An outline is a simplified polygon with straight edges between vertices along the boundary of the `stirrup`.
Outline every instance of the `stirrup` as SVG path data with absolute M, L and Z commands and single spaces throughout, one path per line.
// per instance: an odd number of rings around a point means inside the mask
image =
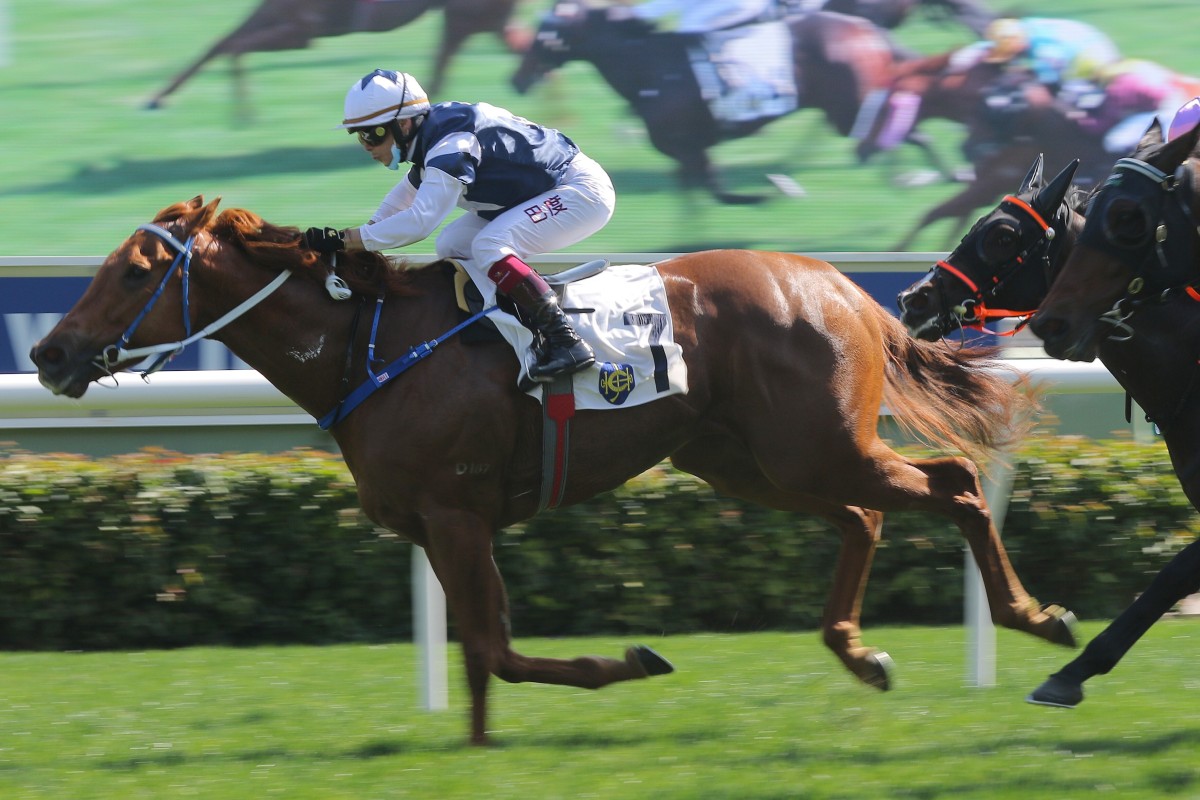
M 595 363 L 594 355 L 582 361 L 569 364 L 554 372 L 535 376 L 534 372 L 540 365 L 541 353 L 532 347 L 526 354 L 524 361 L 524 368 L 518 384 L 519 389 L 526 392 L 541 384 L 551 383 L 561 377 L 569 377 L 591 366 Z

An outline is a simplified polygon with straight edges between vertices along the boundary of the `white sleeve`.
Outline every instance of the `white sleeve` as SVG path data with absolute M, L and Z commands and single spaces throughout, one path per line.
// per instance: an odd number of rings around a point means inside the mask
M 411 206 L 416 195 L 416 189 L 407 177 L 397 184 L 385 197 L 377 210 L 367 224 L 372 224 L 405 210 Z
M 359 229 L 364 249 L 378 251 L 406 246 L 427 238 L 454 209 L 465 187 L 461 182 L 439 169 L 426 167 L 422 184 L 414 193 L 409 206 L 385 218 L 363 225 Z

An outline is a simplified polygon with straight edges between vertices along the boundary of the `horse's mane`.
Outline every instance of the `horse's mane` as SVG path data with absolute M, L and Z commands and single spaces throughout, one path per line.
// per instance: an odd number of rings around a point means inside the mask
M 1098 187 L 1088 188 L 1084 188 L 1073 184 L 1068 190 L 1064 202 L 1067 208 L 1074 212 L 1082 214 L 1086 211 L 1087 206 Z
M 215 237 L 233 243 L 258 265 L 279 271 L 290 270 L 323 285 L 331 267 L 323 255 L 304 246 L 301 231 L 297 227 L 275 225 L 264 220 L 256 213 L 240 208 L 227 209 L 216 214 L 218 200 L 198 209 L 187 203 L 177 203 L 159 212 L 153 222 L 161 224 L 187 218 L 193 222 L 192 232 L 205 230 Z M 403 263 L 396 269 L 382 253 L 367 251 L 348 251 L 337 254 L 337 272 L 354 292 L 375 296 L 382 290 L 390 294 L 416 294 L 416 271 L 408 269 Z

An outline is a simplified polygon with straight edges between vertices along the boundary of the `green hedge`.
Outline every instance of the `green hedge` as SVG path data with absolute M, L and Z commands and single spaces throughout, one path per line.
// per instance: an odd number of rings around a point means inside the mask
M 109 459 L 8 453 L 0 457 L 0 647 L 11 649 L 103 649 L 218 644 L 397 640 L 411 637 L 409 545 L 364 519 L 345 465 L 335 455 L 305 450 L 278 455 L 234 454 L 194 457 L 152 450 Z M 689 476 L 660 466 L 612 493 L 507 529 L 496 538 L 496 558 L 508 584 L 515 633 L 519 636 L 814 628 L 819 623 L 839 545 L 837 535 L 820 520 L 758 508 L 721 496 Z M 1162 445 L 1042 436 L 1015 454 L 1016 478 L 1003 534 L 1009 553 L 1027 588 L 1044 601 L 1060 602 L 1087 618 L 1109 618 L 1121 610 L 1167 559 L 1199 533 L 1193 511 L 1180 491 Z M 863 622 L 955 623 L 961 620 L 963 544 L 953 526 L 927 514 L 889 514 L 867 592 Z

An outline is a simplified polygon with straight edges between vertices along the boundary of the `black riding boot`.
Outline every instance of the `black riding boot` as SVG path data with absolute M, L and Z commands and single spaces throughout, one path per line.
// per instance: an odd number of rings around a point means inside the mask
M 560 375 L 569 375 L 591 366 L 595 361 L 595 356 L 590 346 L 579 337 L 567 320 L 559 304 L 557 296 L 540 275 L 532 272 L 508 290 L 507 294 L 527 317 L 543 338 L 537 363 L 529 368 L 529 375 L 532 380 L 539 382 L 549 381 Z

